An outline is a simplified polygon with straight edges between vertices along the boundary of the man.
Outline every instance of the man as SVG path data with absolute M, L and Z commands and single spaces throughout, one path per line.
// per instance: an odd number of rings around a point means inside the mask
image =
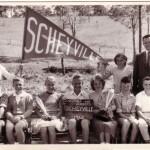
M 135 104 L 137 109 L 137 113 L 139 117 L 139 128 L 143 138 L 145 142 L 146 143 L 150 143 L 150 137 L 148 129 L 148 127 L 150 124 L 150 106 L 149 108 L 150 104 L 150 76 L 147 76 L 143 78 L 143 83 L 142 81 L 143 85 L 144 91 L 142 91 L 136 95 L 136 104 Z
M 150 35 L 145 35 L 143 38 L 143 44 L 146 50 L 146 51 L 143 52 L 137 55 L 136 55 L 134 64 L 133 73 L 133 92 L 135 95 L 143 90 L 142 82 L 143 78 L 143 77 L 148 76 L 150 76 Z

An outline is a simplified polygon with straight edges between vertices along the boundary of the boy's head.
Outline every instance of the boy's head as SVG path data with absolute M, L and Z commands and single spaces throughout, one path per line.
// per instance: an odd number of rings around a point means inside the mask
M 82 89 L 83 81 L 83 79 L 81 75 L 79 74 L 75 74 L 74 76 L 73 74 L 72 81 L 72 85 L 74 89 L 75 94 L 76 93 L 80 93 Z
M 143 82 L 141 83 L 143 83 L 143 87 L 145 91 L 146 92 L 150 92 L 150 76 L 147 76 L 143 78 Z
M 115 57 L 114 60 L 115 64 L 119 67 L 121 68 L 125 66 L 126 66 L 127 61 L 127 57 L 123 54 L 122 53 L 118 53 Z
M 13 79 L 13 86 L 16 92 L 22 91 L 24 83 L 24 80 L 21 78 L 17 77 Z
M 93 91 L 98 90 L 103 90 L 105 85 L 105 82 L 101 75 L 102 74 L 96 74 L 96 75 L 92 77 L 91 82 L 91 86 L 92 90 L 95 90 Z
M 126 92 L 127 93 L 131 91 L 132 86 L 132 82 L 130 77 L 128 76 L 124 77 L 121 79 L 121 92 L 124 93 Z
M 143 44 L 146 50 L 149 51 L 150 51 L 150 34 L 145 35 L 142 39 L 143 39 Z
M 56 80 L 54 76 L 48 76 L 45 81 L 45 83 L 46 89 L 48 93 L 54 93 L 55 89 L 55 86 Z

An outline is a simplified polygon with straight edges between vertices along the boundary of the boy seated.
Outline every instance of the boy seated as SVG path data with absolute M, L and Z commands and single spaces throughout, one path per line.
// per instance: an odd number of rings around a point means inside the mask
M 89 135 L 89 130 L 90 120 L 86 119 L 81 119 L 73 118 L 68 120 L 69 126 L 69 130 L 72 142 L 73 143 L 77 143 L 77 127 L 81 126 L 82 129 L 83 143 L 88 143 Z M 88 94 L 84 91 L 82 91 L 83 81 L 83 79 L 81 75 L 77 74 L 75 74 L 72 79 L 72 83 L 73 89 L 72 91 L 69 91 L 64 94 L 63 100 L 68 99 L 89 99 L 89 94 Z
M 13 81 L 13 87 L 15 91 L 8 97 L 8 103 L 6 115 L 7 119 L 6 124 L 6 134 L 8 141 L 10 144 L 14 144 L 14 128 L 16 133 L 16 134 L 19 144 L 23 144 L 25 142 L 25 138 L 24 129 L 28 128 L 30 120 L 30 116 L 32 112 L 33 107 L 33 103 L 32 96 L 23 90 L 24 80 L 20 78 L 14 78 Z
M 33 126 L 33 129 L 38 132 L 40 131 L 41 132 L 41 136 L 44 144 L 49 144 L 47 143 L 55 144 L 56 142 L 56 128 L 58 131 L 62 131 L 66 129 L 62 128 L 63 126 L 61 119 L 60 119 L 62 115 L 62 108 L 61 97 L 61 93 L 56 92 L 56 80 L 54 76 L 48 76 L 45 81 L 46 90 L 47 91 L 43 92 L 37 96 L 36 97 L 36 105 L 37 107 L 35 109 L 36 112 L 40 118 L 36 120 Z
M 118 122 L 121 126 L 121 142 L 123 143 L 127 143 L 127 137 L 130 125 L 131 126 L 132 126 L 131 134 L 129 143 L 135 143 L 136 138 L 138 131 L 138 121 L 135 117 L 135 111 L 136 113 L 135 106 L 135 97 L 134 95 L 130 93 L 132 87 L 131 82 L 131 81 L 130 77 L 126 76 L 121 79 L 121 93 L 116 95 L 115 99 L 116 105 L 117 110 L 116 111 L 118 114 Z
M 136 95 L 136 105 L 137 111 L 139 118 L 139 128 L 143 138 L 145 142 L 146 143 L 150 143 L 150 136 L 148 131 L 148 127 L 150 124 L 150 76 L 147 76 L 143 78 L 143 83 L 142 81 L 143 85 L 144 91 L 142 91 Z

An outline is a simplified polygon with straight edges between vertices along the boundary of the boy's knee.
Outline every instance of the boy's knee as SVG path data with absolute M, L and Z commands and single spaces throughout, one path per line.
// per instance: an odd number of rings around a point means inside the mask
M 15 125 L 15 131 L 19 131 L 24 129 L 27 128 L 24 122 L 20 121 Z
M 69 122 L 69 128 L 73 128 L 76 127 L 76 120 L 74 119 L 70 119 Z
M 89 120 L 85 119 L 84 118 L 81 122 L 82 129 L 83 128 L 89 128 L 90 122 Z
M 0 127 L 4 127 L 5 126 L 5 122 L 2 120 L 0 120 Z
M 126 119 L 123 120 L 123 125 L 126 126 L 130 126 L 130 122 Z

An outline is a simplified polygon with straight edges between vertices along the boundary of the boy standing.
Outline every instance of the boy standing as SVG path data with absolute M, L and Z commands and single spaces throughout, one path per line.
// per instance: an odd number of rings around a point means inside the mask
M 90 120 L 86 119 L 79 119 L 71 118 L 73 119 L 69 119 L 68 124 L 69 122 L 69 130 L 71 137 L 73 143 L 77 143 L 77 132 L 76 127 L 81 124 L 83 139 L 83 143 L 88 143 L 89 135 L 89 130 Z M 87 92 L 82 91 L 83 81 L 83 79 L 81 75 L 77 74 L 75 74 L 72 79 L 72 81 L 73 91 L 70 91 L 64 94 L 64 99 L 89 99 L 89 94 L 85 93 Z
M 19 78 L 14 78 L 13 81 L 13 86 L 15 90 L 8 98 L 8 103 L 6 115 L 7 119 L 6 124 L 6 134 L 8 141 L 10 144 L 14 144 L 14 137 L 13 132 L 14 134 L 14 127 L 16 132 L 17 138 L 19 143 L 22 144 L 25 142 L 25 137 L 23 129 L 28 128 L 28 127 L 30 119 L 30 116 L 32 112 L 33 107 L 33 103 L 32 96 L 24 91 L 23 89 L 23 85 L 24 83 L 23 79 Z

